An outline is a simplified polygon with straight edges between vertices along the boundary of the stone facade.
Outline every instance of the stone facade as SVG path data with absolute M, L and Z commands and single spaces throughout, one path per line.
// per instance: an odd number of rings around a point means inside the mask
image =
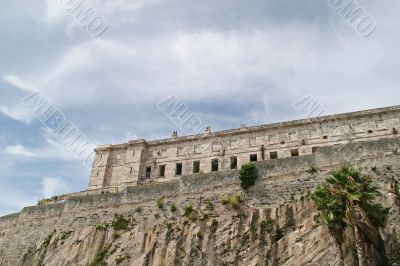
M 98 146 L 89 183 L 89 190 L 109 188 L 117 188 L 135 185 L 148 182 L 163 182 L 177 180 L 184 175 L 200 174 L 240 168 L 241 165 L 250 161 L 262 161 L 274 159 L 310 155 L 318 151 L 321 147 L 332 146 L 349 143 L 391 138 L 395 138 L 400 127 L 400 106 L 394 106 L 385 108 L 300 120 L 214 132 L 207 131 L 203 134 L 180 137 L 175 136 L 168 139 L 150 141 L 142 140 L 133 140 L 123 144 Z

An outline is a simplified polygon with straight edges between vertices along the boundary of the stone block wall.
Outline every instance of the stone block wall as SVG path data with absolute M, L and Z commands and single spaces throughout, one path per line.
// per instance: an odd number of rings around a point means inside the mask
M 396 138 L 396 133 L 400 128 L 400 106 L 391 107 L 324 117 L 229 130 L 212 133 L 208 132 L 196 135 L 151 141 L 140 140 L 132 141 L 126 144 L 99 146 L 96 150 L 96 157 L 94 162 L 89 184 L 89 189 L 97 189 L 111 187 L 120 187 L 152 181 L 159 182 L 167 182 L 180 179 L 184 175 L 193 174 L 195 161 L 200 163 L 199 169 L 201 173 L 212 173 L 212 160 L 218 160 L 218 172 L 231 169 L 231 161 L 234 156 L 237 160 L 237 168 L 250 161 L 250 156 L 256 157 L 257 161 L 271 160 L 275 156 L 282 158 L 310 155 L 322 147 L 331 146 L 355 142 L 363 142 L 371 140 L 387 139 Z M 181 164 L 182 173 L 177 174 L 177 164 Z

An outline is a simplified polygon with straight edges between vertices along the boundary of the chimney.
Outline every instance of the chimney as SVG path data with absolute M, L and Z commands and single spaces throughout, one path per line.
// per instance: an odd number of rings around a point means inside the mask
M 174 137 L 178 137 L 178 135 L 177 131 L 173 131 L 172 136 L 172 137 L 176 138 Z
M 205 133 L 211 133 L 211 127 L 210 126 L 206 126 L 205 131 Z

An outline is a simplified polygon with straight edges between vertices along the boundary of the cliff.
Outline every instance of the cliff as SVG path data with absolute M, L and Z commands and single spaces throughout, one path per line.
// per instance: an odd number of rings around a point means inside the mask
M 387 225 L 380 233 L 384 239 L 386 255 L 392 265 L 400 264 L 400 219 L 399 200 L 393 187 L 400 176 L 398 138 L 320 148 L 319 152 L 313 155 L 256 162 L 260 177 L 255 185 L 245 193 L 240 187 L 237 171 L 183 176 L 181 180 L 159 184 L 155 183 L 115 190 L 104 190 L 76 193 L 64 196 L 49 204 L 24 208 L 21 212 L 0 218 L 0 265 L 200 265 L 339 265 L 337 253 L 332 237 L 325 228 L 314 221 L 315 207 L 309 196 L 314 188 L 333 170 L 348 161 L 361 167 L 365 173 L 370 174 L 381 187 L 383 204 L 391 208 Z M 354 265 L 354 246 L 349 236 L 344 244 L 346 265 Z

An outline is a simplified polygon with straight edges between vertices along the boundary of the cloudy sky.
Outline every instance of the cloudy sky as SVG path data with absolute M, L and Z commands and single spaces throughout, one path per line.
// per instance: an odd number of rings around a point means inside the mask
M 0 215 L 19 211 L 22 207 L 35 204 L 39 199 L 62 193 L 85 190 L 90 172 L 57 138 L 55 134 L 21 104 L 21 99 L 37 90 L 88 138 L 93 144 L 120 143 L 136 138 L 155 139 L 169 136 L 177 127 L 157 108 L 157 104 L 174 95 L 215 130 L 300 118 L 306 116 L 293 105 L 308 95 L 326 107 L 326 113 L 337 113 L 399 104 L 400 65 L 399 30 L 400 1 L 394 0 L 365 0 L 354 3 L 363 9 L 363 16 L 376 21 L 376 29 L 366 38 L 360 31 L 362 25 L 352 24 L 331 3 L 346 2 L 339 0 L 250 0 L 113 0 L 82 0 L 81 8 L 89 9 L 106 27 L 102 33 L 94 34 L 95 23 L 88 27 L 88 19 L 81 21 L 71 7 L 72 0 L 1 0 L 0 8 Z

